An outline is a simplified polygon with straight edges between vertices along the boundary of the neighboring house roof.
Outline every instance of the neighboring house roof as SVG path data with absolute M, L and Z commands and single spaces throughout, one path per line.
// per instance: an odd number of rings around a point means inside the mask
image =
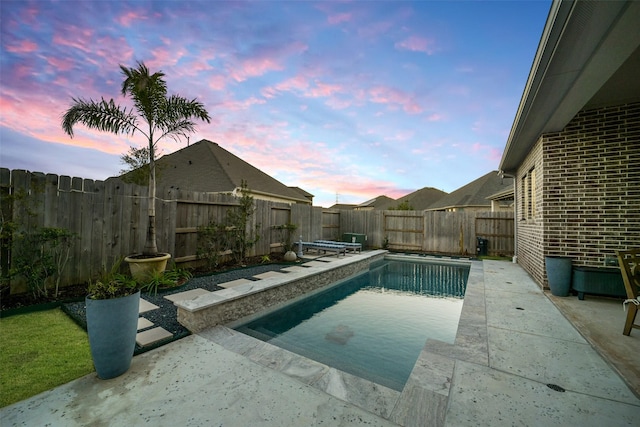
M 431 211 L 458 208 L 472 208 L 485 207 L 490 208 L 491 204 L 487 197 L 498 192 L 509 188 L 513 189 L 513 178 L 501 178 L 496 171 L 492 171 L 468 184 L 439 199 L 425 210 Z
M 224 149 L 216 143 L 204 139 L 173 153 L 160 157 L 156 162 L 158 187 L 167 186 L 175 188 L 193 191 L 219 193 L 237 191 L 245 181 L 250 192 L 258 198 L 270 198 L 281 199 L 301 203 L 311 203 L 309 199 L 298 190 L 294 190 Z
M 334 205 L 329 208 L 329 209 L 340 210 L 353 210 L 358 205 L 352 204 L 334 204 Z
M 307 199 L 312 202 L 313 200 L 314 195 L 304 190 L 299 187 L 295 186 L 290 186 L 289 188 L 297 192 L 301 195 Z
M 395 201 L 395 205 L 391 207 L 396 207 L 403 202 L 407 201 L 413 210 L 424 210 L 449 193 L 445 192 L 432 187 L 425 187 L 400 198 Z
M 384 195 L 381 195 L 356 206 L 355 209 L 358 210 L 364 210 L 371 209 L 384 210 L 390 207 L 395 205 L 396 201 L 395 200 Z
M 579 111 L 640 101 L 640 5 L 640 1 L 554 1 L 551 8 L 500 164 L 500 170 L 513 175 L 522 161 L 542 134 L 561 131 Z
M 514 186 L 509 186 L 511 187 L 506 188 L 488 196 L 487 198 L 488 200 L 499 201 L 513 201 L 515 196 Z

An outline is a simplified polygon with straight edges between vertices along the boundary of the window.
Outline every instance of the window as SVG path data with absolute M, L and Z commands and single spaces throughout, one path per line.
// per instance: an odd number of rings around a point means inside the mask
M 523 206 L 522 207 L 522 218 L 526 220 L 530 220 L 535 219 L 536 203 L 536 178 L 535 169 L 531 169 L 528 173 L 523 176 L 522 183 Z

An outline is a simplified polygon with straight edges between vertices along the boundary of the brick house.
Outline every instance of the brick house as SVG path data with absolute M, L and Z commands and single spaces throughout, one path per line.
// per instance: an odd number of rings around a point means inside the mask
M 608 258 L 615 256 L 615 251 L 640 246 L 640 1 L 607 2 L 577 1 L 553 1 L 550 11 L 500 164 L 501 174 L 515 177 L 516 227 L 516 260 L 543 287 L 548 286 L 543 259 L 548 255 L 571 256 L 574 265 L 603 266 Z

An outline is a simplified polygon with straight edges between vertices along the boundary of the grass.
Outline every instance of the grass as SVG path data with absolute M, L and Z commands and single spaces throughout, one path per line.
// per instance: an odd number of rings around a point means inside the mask
M 93 371 L 93 367 L 87 334 L 64 313 L 59 309 L 17 315 L 0 319 L 0 340 L 2 347 L 0 354 L 0 407 L 4 407 L 83 376 Z

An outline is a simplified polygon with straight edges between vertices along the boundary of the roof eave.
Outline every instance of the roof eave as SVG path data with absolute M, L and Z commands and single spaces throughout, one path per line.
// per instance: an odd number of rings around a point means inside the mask
M 561 131 L 577 113 L 584 109 L 613 76 L 624 79 L 616 74 L 628 60 L 634 56 L 640 44 L 640 2 L 588 2 L 568 0 L 553 2 L 541 39 L 499 166 L 500 171 L 513 175 L 523 160 L 542 134 Z M 605 101 L 610 105 L 619 105 L 621 100 L 612 92 Z M 574 47 L 578 39 L 581 44 L 579 50 Z M 639 95 L 633 92 L 631 99 Z

